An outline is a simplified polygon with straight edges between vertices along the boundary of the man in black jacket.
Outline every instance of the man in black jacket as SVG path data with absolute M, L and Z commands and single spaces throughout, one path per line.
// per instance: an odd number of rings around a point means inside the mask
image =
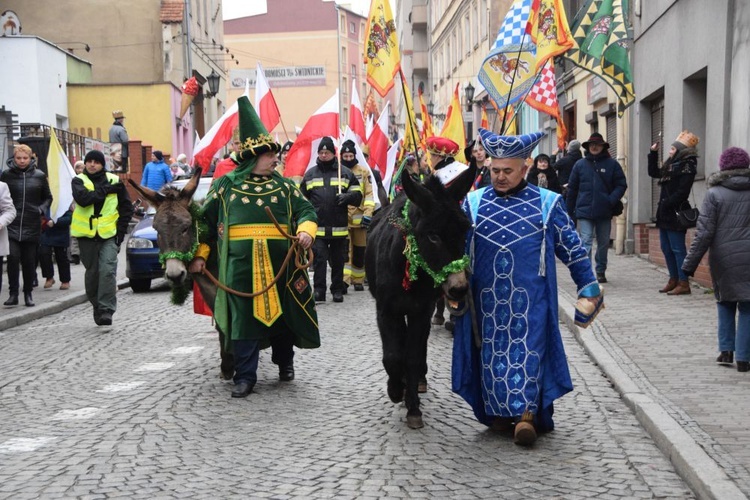
M 567 186 L 570 175 L 576 162 L 582 158 L 581 147 L 581 143 L 577 140 L 571 140 L 567 147 L 567 154 L 566 154 L 552 165 L 557 172 L 558 179 L 562 190 L 563 197 L 565 197 L 567 193 Z
M 359 206 L 363 197 L 361 187 L 356 177 L 348 167 L 341 166 L 340 171 L 335 155 L 333 140 L 329 137 L 324 137 L 318 147 L 317 163 L 306 172 L 299 189 L 315 208 L 318 219 L 318 229 L 313 247 L 314 293 L 316 302 L 325 301 L 326 291 L 326 277 L 327 261 L 331 267 L 331 290 L 334 302 L 343 302 L 343 293 L 345 286 L 343 279 L 344 266 L 347 256 L 346 245 L 348 233 L 348 206 Z

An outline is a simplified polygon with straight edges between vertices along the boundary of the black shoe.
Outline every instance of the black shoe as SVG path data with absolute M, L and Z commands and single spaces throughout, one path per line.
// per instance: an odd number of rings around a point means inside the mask
M 354 291 L 364 291 L 364 285 L 362 284 L 354 284 Z
M 284 381 L 292 381 L 295 377 L 295 373 L 294 369 L 293 364 L 290 363 L 289 365 L 279 368 L 279 380 Z
M 101 312 L 96 308 L 94 308 L 93 313 L 94 320 L 96 325 L 101 325 L 101 321 L 100 323 L 101 317 Z
M 76 255 L 73 256 L 72 255 L 70 260 L 71 264 L 78 265 L 80 264 L 80 257 Z
M 18 295 L 16 294 L 12 294 L 8 297 L 10 298 L 5 302 L 4 303 L 5 306 L 13 306 L 18 305 Z
M 721 351 L 720 355 L 717 357 L 716 361 L 718 364 L 727 366 L 732 364 L 733 362 L 733 352 L 731 351 Z
M 238 382 L 235 386 L 231 393 L 231 397 L 236 398 L 244 398 L 248 396 L 252 391 L 254 384 L 247 382 Z
M 344 295 L 348 294 L 348 286 L 350 285 L 345 285 L 343 289 L 341 290 L 341 294 Z
M 99 320 L 98 325 L 106 326 L 112 324 L 112 313 L 107 311 L 100 313 L 100 317 Z
M 24 298 L 25 304 L 27 307 L 31 307 L 35 306 L 35 305 L 33 301 L 31 292 L 26 292 L 28 293 L 24 293 Z
M 597 280 L 600 283 L 606 283 L 608 282 L 604 272 L 596 274 Z
M 315 303 L 316 302 L 325 302 L 326 300 L 326 296 L 325 292 L 320 292 L 316 291 L 314 294 Z
M 338 291 L 337 292 L 333 292 L 333 302 L 337 302 L 339 303 L 343 302 L 344 299 L 343 298 L 342 292 Z
M 35 278 L 33 279 L 32 286 L 34 288 L 38 287 L 38 279 L 35 275 Z
M 445 321 L 444 325 L 445 329 L 451 332 L 453 332 L 455 325 L 453 321 L 451 320 L 447 320 L 449 321 Z
M 736 363 L 738 372 L 746 372 L 750 371 L 750 362 L 744 361 L 737 361 Z

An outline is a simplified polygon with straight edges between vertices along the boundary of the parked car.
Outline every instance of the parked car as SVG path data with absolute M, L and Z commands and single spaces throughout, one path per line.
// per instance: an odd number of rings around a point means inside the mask
M 164 270 L 159 260 L 159 250 L 157 240 L 157 231 L 152 227 L 155 211 L 155 207 L 149 207 L 140 222 L 135 225 L 126 244 L 126 275 L 129 279 L 131 288 L 134 293 L 143 293 L 149 291 L 152 279 L 164 277 Z M 202 177 L 193 196 L 193 201 L 200 204 L 204 201 L 212 181 L 212 177 Z M 175 180 L 172 185 L 182 188 L 187 184 L 189 178 Z

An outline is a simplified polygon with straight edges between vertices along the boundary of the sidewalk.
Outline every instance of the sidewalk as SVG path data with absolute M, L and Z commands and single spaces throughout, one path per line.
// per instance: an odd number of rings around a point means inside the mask
M 717 314 L 713 292 L 693 285 L 692 295 L 671 297 L 657 292 L 668 280 L 665 270 L 635 256 L 616 256 L 610 253 L 607 275 L 609 283 L 604 285 L 606 308 L 586 331 L 573 324 L 575 287 L 565 267 L 558 264 L 559 293 L 561 318 L 574 333 L 594 361 L 598 364 L 660 448 L 673 463 L 679 473 L 700 498 L 746 498 L 750 488 L 750 374 L 717 365 Z
M 7 277 L 7 261 L 3 268 L 3 286 L 0 295 L 0 332 L 10 328 L 30 322 L 48 315 L 56 313 L 87 301 L 84 288 L 84 276 L 85 270 L 83 264 L 71 265 L 71 277 L 70 290 L 60 290 L 60 281 L 56 264 L 55 265 L 55 284 L 49 289 L 43 289 L 45 281 L 41 274 L 41 270 L 37 266 L 37 273 L 39 285 L 32 292 L 35 307 L 25 307 L 22 294 L 19 297 L 19 306 L 6 307 L 1 304 L 8 298 Z M 125 250 L 124 245 L 118 256 L 117 280 L 119 289 L 130 286 L 125 274 Z M 19 276 L 21 287 L 23 284 L 23 277 Z

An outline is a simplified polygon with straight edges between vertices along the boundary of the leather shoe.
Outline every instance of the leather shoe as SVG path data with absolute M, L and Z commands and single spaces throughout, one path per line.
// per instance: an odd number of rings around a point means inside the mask
M 354 291 L 364 291 L 364 285 L 362 284 L 354 284 Z
M 325 292 L 317 292 L 317 290 L 314 294 L 315 303 L 316 302 L 325 302 L 326 300 L 326 296 Z
M 254 384 L 249 383 L 244 381 L 236 384 L 234 388 L 231 393 L 231 397 L 236 398 L 244 398 L 248 396 L 252 391 Z
M 289 363 L 289 365 L 279 368 L 279 380 L 284 381 L 292 381 L 295 377 L 295 373 L 293 365 Z
M 343 302 L 344 299 L 343 298 L 342 292 L 338 291 L 337 292 L 333 292 L 333 302 L 337 302 L 339 303 Z
M 17 293 L 16 295 L 11 294 L 8 299 L 4 304 L 6 306 L 13 306 L 18 305 L 18 297 Z
M 750 362 L 744 361 L 737 361 L 736 363 L 738 372 L 746 372 L 750 371 Z
M 25 304 L 27 307 L 31 307 L 35 306 L 35 305 L 32 298 L 32 295 L 29 291 L 28 293 L 24 293 L 24 298 Z
M 52 278 L 47 278 L 45 284 L 44 283 L 44 288 L 47 289 L 51 288 L 55 283 L 55 280 Z
M 104 326 L 111 325 L 112 323 L 112 313 L 107 311 L 105 311 L 100 313 L 99 321 L 97 324 Z
M 349 285 L 345 284 L 342 290 L 341 289 L 341 294 L 344 295 L 348 294 L 348 289 Z

